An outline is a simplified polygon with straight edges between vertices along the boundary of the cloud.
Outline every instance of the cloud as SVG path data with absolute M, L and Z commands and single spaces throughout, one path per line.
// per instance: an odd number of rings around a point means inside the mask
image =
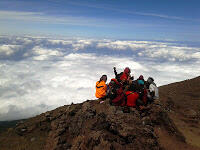
M 182 18 L 184 17 L 172 16 L 163 14 L 155 13 L 146 12 L 130 11 L 125 9 L 113 8 L 113 6 L 100 6 L 89 4 L 73 2 L 70 2 L 70 4 L 81 6 L 84 6 L 92 8 L 101 9 L 108 10 L 112 11 L 117 12 L 128 14 L 143 16 L 148 16 L 160 18 L 173 20 L 186 21 L 200 21 L 198 20 L 192 19 Z
M 85 19 L 81 17 L 72 17 L 68 16 L 64 17 L 53 16 L 49 16 L 41 12 L 40 13 L 36 12 L 32 12 L 18 11 L 0 11 L 0 20 L 10 20 L 27 21 L 31 22 L 46 23 L 57 24 L 80 25 L 84 25 L 89 26 L 91 24 L 96 25 L 95 23 L 95 19 L 88 19 L 90 18 Z M 89 22 L 91 23 L 88 23 Z
M 199 54 L 200 48 L 189 47 L 183 46 L 178 46 L 175 44 L 164 42 L 166 43 L 161 42 L 141 41 L 107 41 L 105 42 L 100 42 L 97 44 L 97 48 L 105 48 L 117 50 L 121 51 L 122 50 L 129 50 L 136 51 L 135 54 L 136 54 L 140 57 L 151 58 L 153 58 L 157 60 L 161 60 L 166 59 L 169 61 L 181 61 L 179 62 L 188 61 L 194 59 L 198 59 L 200 56 Z
M 181 61 L 179 62 L 189 61 L 193 59 L 197 59 L 199 58 L 199 54 L 198 52 L 200 49 L 198 48 L 183 47 L 171 46 L 166 46 L 164 47 L 158 47 L 150 49 L 146 49 L 145 51 L 139 53 L 140 56 L 142 56 L 154 58 L 163 59 L 161 60 L 166 59 L 170 61 Z
M 19 49 L 21 47 L 18 45 L 9 45 L 3 44 L 5 45 L 1 45 L 0 48 L 0 57 L 9 56 L 11 55 Z
M 66 104 L 83 102 L 88 99 L 95 99 L 95 83 L 103 73 L 108 75 L 108 81 L 114 77 L 113 68 L 115 65 L 120 73 L 125 67 L 130 66 L 132 73 L 136 79 L 142 73 L 146 79 L 149 76 L 154 77 L 157 84 L 162 85 L 194 77 L 200 73 L 199 65 L 200 51 L 198 47 L 190 47 L 176 43 L 149 41 L 133 41 L 111 40 L 104 39 L 100 40 L 94 39 L 69 38 L 57 39 L 41 37 L 0 37 L 0 47 L 2 49 L 0 60 L 0 120 L 6 120 L 19 119 L 33 116 L 40 113 L 47 111 Z
M 110 20 L 106 20 L 105 18 L 100 19 L 100 18 L 98 19 L 94 17 L 89 17 L 75 16 L 77 17 L 71 16 L 58 16 L 48 15 L 42 12 L 34 12 L 16 11 L 4 11 L 0 10 L 0 20 L 5 21 L 11 20 L 12 21 L 17 21 L 33 23 L 37 23 L 54 24 L 58 24 L 82 26 L 86 26 L 101 27 L 113 27 L 113 24 L 108 21 Z M 126 24 L 127 25 L 126 23 L 122 23 L 122 24 Z
M 97 46 L 99 48 L 104 48 L 104 47 L 117 50 L 128 50 L 126 49 L 136 50 L 146 48 L 146 46 L 151 45 L 149 44 L 153 44 L 153 42 L 141 41 L 122 41 L 116 40 L 118 41 L 109 41 L 99 42 Z
M 139 15 L 148 16 L 157 17 L 165 19 L 178 20 L 180 20 L 185 21 L 189 19 L 187 19 L 182 17 L 172 16 L 160 14 L 152 13 L 136 12 L 134 12 L 134 13 Z
M 39 46 L 35 46 L 32 50 L 31 53 L 32 51 L 32 55 L 37 55 L 32 58 L 35 60 L 46 60 L 52 57 L 55 58 L 56 56 L 58 57 L 63 55 L 61 51 L 60 53 L 59 48 L 58 50 L 54 49 L 56 50 L 51 49 L 43 48 Z M 31 54 L 27 54 L 27 53 L 23 56 L 27 56 Z
M 96 27 L 101 27 L 116 28 L 118 29 L 122 27 L 124 28 L 131 27 L 140 27 L 138 28 L 145 27 L 163 27 L 163 24 L 146 23 L 131 21 L 126 19 L 116 20 L 118 19 L 101 18 L 81 16 L 63 15 L 55 16 L 57 15 L 50 15 L 49 13 L 41 12 L 36 12 L 20 11 L 16 11 L 0 10 L 0 21 L 7 23 L 11 21 L 19 22 L 24 23 L 34 24 L 35 23 L 43 24 L 60 25 L 65 25 L 69 26 L 71 25 L 75 26 Z M 128 14 L 139 15 L 163 18 L 166 19 L 173 19 L 186 21 L 192 21 L 180 17 L 170 16 L 157 14 L 128 11 L 120 10 L 116 9 L 112 9 L 110 10 Z M 120 23 L 120 27 L 118 26 Z

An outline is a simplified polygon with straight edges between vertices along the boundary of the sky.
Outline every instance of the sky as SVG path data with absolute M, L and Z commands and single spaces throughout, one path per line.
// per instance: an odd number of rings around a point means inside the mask
M 0 34 L 7 35 L 30 35 L 67 36 L 102 38 L 145 40 L 160 40 L 199 41 L 200 37 L 200 1 L 198 0 L 154 0 L 83 0 L 17 0 L 0 0 L 0 21 L 1 23 Z
M 146 80 L 150 76 L 154 78 L 156 84 L 160 86 L 193 78 L 200 75 L 200 16 L 199 1 L 195 0 L 175 0 L 142 0 L 138 1 L 118 0 L 72 0 L 32 0 L 1 0 L 0 3 L 0 121 L 21 119 L 31 117 L 64 105 L 68 105 L 72 103 L 80 103 L 86 100 L 96 100 L 95 95 L 95 84 L 104 73 L 108 76 L 108 83 L 114 76 L 113 67 L 115 66 L 120 74 L 126 66 L 131 69 L 131 74 L 136 79 L 142 74 Z

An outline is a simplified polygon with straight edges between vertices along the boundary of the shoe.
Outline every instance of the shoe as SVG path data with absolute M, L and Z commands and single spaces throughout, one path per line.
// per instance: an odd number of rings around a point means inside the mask
M 141 111 L 145 109 L 145 106 L 140 105 L 139 108 Z

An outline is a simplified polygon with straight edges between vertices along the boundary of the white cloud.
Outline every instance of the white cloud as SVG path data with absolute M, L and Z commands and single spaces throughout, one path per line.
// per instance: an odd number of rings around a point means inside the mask
M 145 12 L 131 11 L 130 11 L 123 9 L 114 8 L 110 6 L 104 7 L 106 6 L 98 6 L 89 4 L 85 4 L 73 2 L 70 3 L 76 5 L 77 5 L 90 7 L 100 9 L 104 9 L 112 11 L 114 11 L 122 13 L 135 15 L 144 16 L 158 17 L 160 18 L 174 20 L 181 20 L 185 21 L 186 20 L 190 20 L 190 21 L 193 19 L 188 19 L 176 16 L 171 16 L 163 14 L 153 13 L 147 12 L 149 13 Z M 195 21 L 197 20 L 192 20 Z
M 167 46 L 163 48 L 156 47 L 158 48 L 154 49 L 156 48 L 148 49 L 147 49 L 144 51 L 140 53 L 144 56 L 145 56 L 149 57 L 163 59 L 161 58 L 167 59 L 171 61 L 176 61 L 174 60 L 181 61 L 185 61 L 198 58 L 198 54 L 199 55 L 197 51 L 200 51 L 200 48 L 195 48 L 183 47 L 171 46 Z
M 58 16 L 48 15 L 44 13 L 40 12 L 34 12 L 16 11 L 4 11 L 0 10 L 0 20 L 4 21 L 7 20 L 12 20 L 27 22 L 32 23 L 36 22 L 39 23 L 56 24 L 75 25 L 89 26 L 102 27 L 108 26 L 112 27 L 113 25 L 104 19 L 99 19 L 88 17 L 81 17 L 63 16 Z
M 58 44 L 65 45 L 69 45 L 73 43 L 73 41 L 69 40 L 70 41 L 64 40 L 50 39 L 47 41 L 54 45 Z
M 105 40 L 83 39 L 61 39 L 59 40 L 39 37 L 35 38 L 31 37 L 14 37 L 9 39 L 4 37 L 6 42 L 0 46 L 6 49 L 4 45 L 17 45 L 24 49 L 21 54 L 20 60 L 15 61 L 10 58 L 10 60 L 0 59 L 0 120 L 17 119 L 25 117 L 29 117 L 66 104 L 77 103 L 90 99 L 95 99 L 95 83 L 103 73 L 108 75 L 108 81 L 114 76 L 113 67 L 116 66 L 119 73 L 127 66 L 131 68 L 132 72 L 131 74 L 136 78 L 142 73 L 146 79 L 149 76 L 154 77 L 157 84 L 160 85 L 166 84 L 194 77 L 200 73 L 199 65 L 200 65 L 199 59 L 200 57 L 199 48 L 195 48 L 169 43 L 161 42 L 139 41 L 121 41 Z M 11 51 L 15 51 L 17 47 L 8 46 Z
M 196 52 L 192 54 L 192 58 L 199 59 L 200 59 L 200 52 Z
M 97 47 L 100 48 L 104 48 L 104 47 L 117 50 L 125 50 L 129 49 L 136 50 L 141 48 L 145 48 L 146 46 L 149 42 L 145 41 L 104 41 L 106 42 L 101 42 L 97 44 Z
M 3 56 L 1 55 L 6 56 L 12 55 L 15 51 L 17 51 L 18 50 L 20 46 L 16 45 L 9 45 L 3 44 L 5 45 L 0 45 L 0 56 Z
M 32 49 L 32 53 L 36 55 L 36 56 L 33 57 L 34 60 L 46 60 L 52 57 L 61 56 L 63 55 L 62 52 L 61 52 L 58 50 L 54 50 L 50 49 L 42 48 L 38 46 L 36 46 Z M 27 56 L 26 53 L 25 56 Z
M 170 43 L 157 42 L 145 41 L 107 41 L 103 42 L 100 42 L 97 44 L 97 48 L 107 48 L 115 50 L 128 50 L 137 51 L 137 55 L 141 57 L 146 57 L 158 59 L 166 59 L 170 61 L 187 61 L 193 59 L 197 59 L 199 58 L 199 54 L 200 48 L 194 48 L 182 46 L 177 46 Z

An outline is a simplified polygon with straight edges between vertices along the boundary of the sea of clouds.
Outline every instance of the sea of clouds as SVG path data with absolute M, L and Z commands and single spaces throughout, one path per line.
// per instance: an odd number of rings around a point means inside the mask
M 152 41 L 133 41 L 125 40 L 95 39 L 73 38 L 63 38 L 61 39 L 41 37 L 32 37 L 28 36 L 24 37 L 14 36 L 0 36 L 0 121 L 5 120 L 13 120 L 30 117 L 63 105 L 82 102 L 88 99 L 95 99 L 95 82 L 104 74 L 108 74 L 108 81 L 114 77 L 113 66 L 117 67 L 117 71 L 120 72 L 127 66 L 132 70 L 131 74 L 136 78 L 142 73 L 146 80 L 150 75 L 154 78 L 157 85 L 159 86 L 199 76 L 200 72 L 200 47 L 196 46 L 189 46 L 186 44 L 176 42 Z

